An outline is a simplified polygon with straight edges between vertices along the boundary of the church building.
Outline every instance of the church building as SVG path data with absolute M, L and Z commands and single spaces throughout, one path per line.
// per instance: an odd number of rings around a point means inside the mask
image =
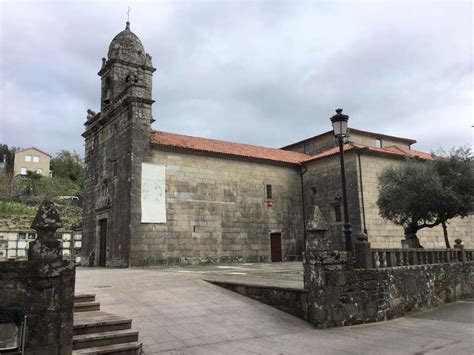
M 98 114 L 89 109 L 85 129 L 85 173 L 82 257 L 83 263 L 97 266 L 120 267 L 209 262 L 246 262 L 294 260 L 301 258 L 305 237 L 305 223 L 315 206 L 319 207 L 332 229 L 336 245 L 343 246 L 342 227 L 342 210 L 338 152 L 332 131 L 277 149 L 210 139 L 152 130 L 152 80 L 155 69 L 150 56 L 127 22 L 126 28 L 113 39 L 98 74 L 101 79 L 101 106 Z M 399 247 L 404 230 L 379 217 L 377 207 L 377 174 L 386 166 L 401 164 L 412 156 L 431 160 L 430 154 L 411 149 L 414 140 L 353 129 L 345 146 L 350 220 L 354 233 L 366 230 L 373 247 Z M 463 239 L 468 248 L 472 240 L 472 217 L 450 224 L 450 235 Z M 421 242 L 429 246 L 444 246 L 442 231 L 434 229 L 420 233 Z

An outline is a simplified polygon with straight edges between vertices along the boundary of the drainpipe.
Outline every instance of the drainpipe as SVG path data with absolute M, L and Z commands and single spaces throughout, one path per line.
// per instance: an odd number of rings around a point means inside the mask
M 306 226 L 305 205 L 304 193 L 303 176 L 307 171 L 308 170 L 306 166 L 302 164 L 300 164 L 300 173 L 301 191 L 302 211 L 303 227 L 304 235 L 303 233 L 304 241 L 303 250 L 306 251 L 306 241 L 307 235 Z
M 361 196 L 362 211 L 363 223 L 363 232 L 367 235 L 366 221 L 365 210 L 364 196 L 363 189 L 363 178 L 362 171 L 361 158 L 362 152 L 361 150 L 357 150 L 358 161 L 359 171 L 359 180 Z

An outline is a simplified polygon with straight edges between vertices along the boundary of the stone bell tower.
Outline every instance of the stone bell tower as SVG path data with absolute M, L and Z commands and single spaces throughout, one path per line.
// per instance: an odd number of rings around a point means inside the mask
M 149 140 L 151 131 L 152 115 L 152 77 L 155 70 L 152 65 L 151 56 L 146 53 L 140 40 L 130 29 L 130 23 L 127 21 L 125 29 L 115 36 L 109 46 L 107 58 L 102 58 L 102 66 L 98 74 L 101 78 L 100 106 L 101 112 L 88 111 L 83 137 L 85 138 L 85 175 L 83 205 L 83 227 L 82 264 L 94 266 L 127 267 L 129 263 L 129 254 L 133 223 L 133 212 L 140 208 L 140 173 L 141 163 L 146 157 L 149 151 Z

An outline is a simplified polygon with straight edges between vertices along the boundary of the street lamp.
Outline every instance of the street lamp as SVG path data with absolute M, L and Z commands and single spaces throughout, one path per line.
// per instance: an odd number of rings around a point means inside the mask
M 336 109 L 336 114 L 330 118 L 333 126 L 334 134 L 338 143 L 339 147 L 341 171 L 342 192 L 344 215 L 344 231 L 346 251 L 352 252 L 352 234 L 351 225 L 349 221 L 348 212 L 348 206 L 346 184 L 345 170 L 344 157 L 344 139 L 348 134 L 348 122 L 349 116 L 342 114 L 343 109 L 338 108 L 340 109 Z

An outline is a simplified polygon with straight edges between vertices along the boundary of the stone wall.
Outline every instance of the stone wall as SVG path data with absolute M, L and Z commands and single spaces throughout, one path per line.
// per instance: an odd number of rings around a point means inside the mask
M 307 290 L 301 289 L 282 287 L 276 287 L 253 285 L 227 281 L 228 282 L 212 281 L 207 281 L 209 282 L 232 291 L 272 306 L 287 313 L 303 319 L 308 320 L 308 296 L 309 292 Z
M 396 166 L 400 166 L 406 162 L 402 159 L 392 158 L 385 156 L 381 156 L 361 154 L 361 169 L 358 176 L 362 176 L 365 210 L 366 220 L 369 240 L 374 248 L 400 248 L 404 233 L 403 228 L 383 219 L 379 214 L 379 210 L 376 203 L 378 196 L 378 178 L 385 168 Z M 448 228 L 448 235 L 450 240 L 451 248 L 454 244 L 454 240 L 458 238 L 462 239 L 466 248 L 474 248 L 474 214 L 463 219 L 457 218 L 449 221 Z M 427 248 L 445 248 L 445 243 L 441 225 L 431 229 L 427 228 L 420 230 L 417 234 L 422 245 Z M 356 186 L 359 188 L 360 195 L 360 186 Z
M 151 105 L 147 103 L 135 102 L 127 102 L 115 112 L 108 112 L 106 116 L 102 117 L 107 122 L 102 126 L 96 129 L 90 128 L 86 137 L 85 180 L 83 214 L 83 242 L 81 260 L 87 265 L 91 251 L 95 253 L 94 265 L 98 265 L 100 252 L 99 220 L 107 219 L 106 254 L 106 266 L 117 267 L 128 267 L 129 257 L 132 212 L 139 210 L 139 184 L 140 164 L 147 156 L 149 149 L 149 140 L 151 129 Z
M 99 229 L 98 225 L 100 219 L 107 219 L 107 234 L 108 238 L 107 245 L 107 266 L 128 266 L 129 225 L 130 221 L 130 182 L 131 160 L 131 130 L 128 110 L 124 108 L 110 123 L 90 133 L 86 140 L 85 171 L 83 215 L 83 239 L 82 260 L 87 264 L 90 253 L 94 252 L 96 256 L 95 263 L 97 265 L 100 253 Z
M 140 224 L 139 212 L 134 219 L 133 227 L 134 231 L 131 243 L 131 265 L 138 266 L 157 264 L 190 263 L 216 261 L 270 261 L 270 232 L 281 232 L 283 256 L 293 257 L 301 255 L 302 248 L 303 226 L 301 216 L 301 187 L 298 169 L 293 166 L 283 166 L 262 162 L 231 159 L 220 156 L 203 155 L 181 151 L 169 151 L 154 149 L 152 158 L 147 162 L 166 166 L 166 198 L 167 222 L 162 224 Z M 272 185 L 272 206 L 267 205 L 265 190 L 267 184 Z
M 63 261 L 9 261 L 0 263 L 0 307 L 20 307 L 28 319 L 26 350 L 26 354 L 45 355 L 62 355 L 71 354 L 72 350 L 74 290 L 75 278 L 75 267 L 73 261 Z
M 464 262 L 410 266 L 375 269 L 353 269 L 350 253 L 334 251 L 317 253 L 310 251 L 304 254 L 305 288 L 309 290 L 308 297 L 308 320 L 320 328 L 343 326 L 385 320 L 402 316 L 408 313 L 433 307 L 443 303 L 474 296 L 472 273 L 474 269 L 474 262 Z
M 369 240 L 374 248 L 400 248 L 404 233 L 404 229 L 381 217 L 376 203 L 379 191 L 378 186 L 378 178 L 384 169 L 395 166 L 400 166 L 406 162 L 403 158 L 391 157 L 387 155 L 372 155 L 361 153 L 360 168 L 356 151 L 350 151 L 345 154 L 346 177 L 348 193 L 349 217 L 354 235 L 364 229 L 364 207 L 366 227 Z M 312 210 L 313 206 L 317 205 L 330 225 L 335 238 L 340 235 L 339 244 L 341 249 L 344 245 L 342 234 L 342 222 L 336 222 L 335 210 L 340 202 L 341 216 L 343 218 L 341 182 L 340 177 L 340 164 L 338 155 L 334 155 L 306 163 L 308 170 L 304 175 L 305 207 L 305 214 L 307 219 Z M 452 247 L 455 239 L 462 239 L 467 248 L 474 248 L 474 214 L 462 219 L 458 217 L 448 222 L 448 234 Z M 441 225 L 431 229 L 427 228 L 420 230 L 418 234 L 422 245 L 427 248 L 445 248 L 445 243 Z M 362 178 L 362 190 L 360 184 Z
M 336 146 L 333 130 L 309 139 L 299 142 L 284 149 L 313 155 Z M 397 146 L 410 149 L 410 144 L 404 139 L 399 139 L 381 134 L 352 130 L 347 141 L 354 143 L 363 144 L 367 146 L 376 147 L 376 138 L 381 139 L 382 147 Z
M 345 244 L 342 230 L 343 222 L 343 208 L 339 156 L 335 155 L 310 162 L 306 165 L 308 170 L 303 176 L 304 182 L 305 208 L 305 214 L 307 221 L 313 210 L 314 206 L 318 206 L 329 225 L 334 236 L 336 249 L 343 250 Z M 345 160 L 348 200 L 349 218 L 352 225 L 353 235 L 362 229 L 359 194 L 359 190 L 357 185 L 358 177 L 357 161 L 354 152 L 349 152 L 345 154 Z M 341 222 L 336 220 L 336 209 L 340 209 Z

